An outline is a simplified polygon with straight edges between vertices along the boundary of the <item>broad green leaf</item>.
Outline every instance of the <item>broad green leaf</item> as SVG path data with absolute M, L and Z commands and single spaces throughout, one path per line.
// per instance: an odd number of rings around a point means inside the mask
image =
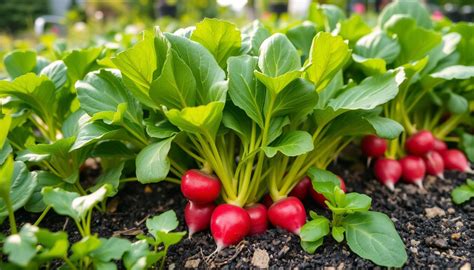
M 310 22 L 306 21 L 301 24 L 291 28 L 285 34 L 295 47 L 300 51 L 302 55 L 302 59 L 305 60 L 308 58 L 313 38 L 316 34 L 316 28 L 314 24 Z
M 79 217 L 83 218 L 94 206 L 100 202 L 102 202 L 107 196 L 112 188 L 109 184 L 105 184 L 100 188 L 96 190 L 92 193 L 87 195 L 76 198 L 72 201 L 71 207 L 77 212 Z M 53 207 L 54 209 L 54 204 Z
M 166 59 L 161 73 L 159 77 L 151 83 L 149 93 L 151 99 L 156 103 L 157 107 L 164 105 L 169 109 L 181 109 L 188 106 L 194 106 L 196 97 L 196 81 L 190 68 L 186 64 L 178 55 L 174 50 L 170 49 Z
M 45 229 L 40 229 L 36 231 L 36 236 L 38 241 L 38 245 L 42 245 L 40 250 L 34 260 L 45 261 L 49 261 L 56 258 L 63 258 L 68 255 L 69 242 L 67 233 L 62 231 L 58 232 L 51 232 Z
M 179 224 L 175 213 L 173 210 L 170 210 L 152 218 L 147 219 L 146 224 L 147 227 L 150 233 L 155 236 L 158 240 L 157 233 L 158 232 L 162 232 L 167 233 L 176 229 Z
M 191 70 L 196 81 L 197 93 L 197 104 L 207 104 L 214 101 L 224 101 L 226 96 L 226 90 L 221 88 L 213 86 L 225 80 L 225 74 L 209 51 L 198 43 L 188 39 L 167 33 L 165 35 L 171 44 L 172 47 Z
M 376 264 L 381 266 L 392 267 L 402 267 L 407 260 L 407 255 L 404 244 L 397 232 L 392 222 L 388 216 L 382 213 L 369 211 L 351 214 L 347 216 L 343 219 L 343 224 L 347 242 L 351 250 L 361 257 L 370 260 Z
M 275 156 L 279 152 L 286 156 L 297 156 L 308 152 L 314 149 L 312 138 L 310 134 L 304 131 L 291 131 L 284 134 L 280 137 L 271 143 L 269 146 L 263 147 L 265 154 L 270 158 Z
M 344 20 L 337 24 L 336 29 L 337 34 L 341 36 L 345 39 L 348 40 L 352 43 L 358 41 L 362 37 L 371 32 L 371 28 L 365 23 L 362 17 L 356 14 L 357 15 L 353 15 L 348 19 Z
M 96 250 L 101 246 L 102 242 L 95 235 L 93 236 L 87 236 L 82 239 L 78 242 L 74 243 L 71 248 L 72 254 L 70 259 L 74 261 L 82 259 L 86 256 L 87 256 L 91 253 Z
M 396 59 L 400 53 L 401 48 L 399 44 L 396 39 L 389 37 L 385 32 L 379 31 L 374 31 L 358 40 L 354 48 L 354 52 L 359 55 L 365 58 L 379 58 L 384 60 L 388 64 L 392 63 Z
M 216 101 L 205 105 L 194 107 L 188 107 L 181 110 L 173 109 L 165 113 L 169 121 L 176 126 L 182 130 L 188 132 L 198 134 L 207 134 L 213 138 L 215 137 L 221 121 L 222 117 L 222 112 L 224 107 L 224 103 Z
M 0 164 L 3 164 L 11 153 L 13 152 L 13 148 L 11 147 L 10 143 L 6 142 L 2 145 L 4 146 L 0 148 Z
M 455 66 L 450 66 L 438 71 L 431 74 L 429 75 L 434 78 L 438 78 L 446 80 L 454 80 L 452 79 L 461 80 L 465 80 L 474 77 L 474 66 L 470 66 L 454 65 Z
M 103 238 L 99 238 L 101 243 L 99 247 L 90 253 L 90 256 L 95 260 L 105 262 L 109 262 L 113 260 L 117 260 L 121 259 L 124 253 L 130 249 L 131 245 L 130 241 L 125 239 L 121 239 L 116 237 L 112 237 L 108 239 Z
M 317 218 L 310 221 L 306 222 L 306 224 L 302 227 L 299 235 L 301 239 L 301 241 L 308 242 L 314 242 L 323 238 L 327 235 L 328 235 L 330 230 L 329 225 L 329 221 L 326 217 L 320 216 L 317 217 Z
M 336 206 L 329 206 L 332 212 L 348 213 L 350 214 L 356 212 L 362 212 L 370 210 L 372 200 L 370 197 L 364 194 L 354 193 L 346 193 L 340 201 L 336 200 Z
M 244 146 L 249 144 L 250 137 L 252 130 L 252 122 L 250 118 L 242 116 L 244 112 L 235 106 L 233 106 L 230 104 L 226 104 L 226 107 L 224 111 L 222 122 L 224 125 L 226 127 L 233 130 L 240 138 Z
M 333 31 L 336 27 L 339 22 L 345 19 L 346 19 L 345 13 L 339 6 L 332 4 L 321 4 L 320 7 L 324 13 L 327 20 L 327 22 L 330 31 Z
M 89 190 L 93 192 L 97 190 L 106 184 L 110 185 L 110 189 L 108 191 L 107 197 L 111 197 L 116 195 L 118 192 L 118 188 L 120 183 L 119 181 L 123 171 L 125 163 L 124 161 L 118 162 L 115 159 L 114 165 L 105 169 L 103 165 L 103 170 L 101 174 L 97 179 L 94 186 L 92 186 Z
M 126 269 L 137 270 L 143 270 L 147 269 L 155 263 L 164 256 L 164 252 L 159 253 L 155 253 L 150 251 L 148 245 L 145 240 L 141 240 L 136 242 L 132 244 L 129 250 L 125 254 L 123 258 L 124 265 Z
M 267 140 L 269 145 L 271 143 L 281 135 L 284 127 L 290 124 L 290 120 L 288 116 L 284 116 L 280 117 L 273 117 L 271 121 L 268 138 Z
M 196 24 L 195 31 L 193 31 L 190 39 L 201 44 L 211 52 L 219 64 L 221 68 L 225 69 L 227 64 L 227 59 L 231 56 L 238 55 L 241 47 L 241 34 L 238 28 L 233 24 L 229 22 L 213 18 L 207 18 Z
M 68 138 L 70 137 L 77 136 L 78 132 L 82 129 L 87 122 L 90 121 L 90 116 L 84 111 L 80 109 L 73 113 L 68 116 L 63 123 L 61 129 L 64 138 Z
M 462 36 L 461 40 L 457 47 L 457 51 L 459 52 L 460 56 L 459 60 L 461 65 L 467 65 L 471 66 L 474 65 L 474 56 L 472 53 L 472 49 L 474 45 L 474 24 L 467 22 L 460 22 L 452 27 L 451 31 L 458 33 Z
M 344 64 L 346 63 L 350 56 L 350 51 L 347 45 L 340 36 L 333 36 L 329 33 L 321 32 L 314 37 L 310 52 L 310 55 L 308 61 L 311 65 L 306 71 L 307 78 L 315 84 L 318 92 L 322 91 L 329 83 L 339 70 L 341 70 Z
M 308 253 L 313 254 L 319 246 L 321 246 L 323 243 L 324 238 L 320 238 L 319 240 L 312 242 L 306 242 L 302 241 L 301 244 L 302 248 Z
M 102 140 L 115 139 L 119 139 L 128 140 L 129 135 L 127 133 L 124 129 L 118 126 L 108 125 L 100 121 L 94 121 L 86 124 L 79 130 L 73 145 L 71 146 L 70 151 L 76 150 L 86 146 Z
M 334 111 L 341 110 L 355 110 L 359 109 L 370 110 L 394 98 L 398 92 L 398 86 L 405 78 L 404 71 L 400 70 L 397 72 L 389 72 L 385 74 L 378 75 L 367 78 L 358 85 L 344 91 L 335 98 L 329 101 L 328 105 L 334 109 Z
M 46 207 L 43 201 L 43 196 L 41 192 L 44 187 L 51 186 L 58 186 L 63 184 L 65 182 L 61 178 L 49 172 L 45 171 L 38 171 L 36 175 L 37 180 L 37 184 L 31 196 L 28 201 L 24 206 L 27 211 L 32 212 L 39 213 L 43 211 Z
M 37 176 L 35 172 L 30 172 L 25 164 L 20 161 L 15 161 L 13 164 L 11 159 L 8 159 L 0 168 L 0 198 L 0 216 L 6 216 L 8 213 L 4 198 L 7 191 L 14 211 L 18 210 L 26 204 L 33 192 L 37 184 Z
M 33 71 L 37 63 L 36 54 L 34 51 L 26 50 L 15 50 L 5 55 L 3 61 L 4 61 L 4 65 L 8 73 L 12 79 Z
M 7 136 L 9 132 L 12 121 L 12 118 L 10 114 L 6 114 L 1 120 L 0 118 L 0 125 L 2 128 L 0 131 L 0 146 L 3 148 L 6 143 Z M 1 161 L 0 164 L 2 163 Z
M 170 246 L 179 243 L 186 234 L 186 232 L 168 232 L 168 233 L 161 231 L 157 231 L 156 234 L 158 238 L 162 241 L 165 246 Z
M 417 25 L 424 28 L 431 29 L 433 26 L 430 14 L 425 6 L 422 5 L 420 1 L 416 0 L 398 0 L 393 2 L 386 6 L 379 16 L 378 21 L 378 27 L 384 27 L 387 21 L 394 16 L 398 14 L 405 15 L 409 16 L 415 20 Z
M 166 58 L 169 45 L 159 32 L 156 37 L 153 33 L 144 31 L 142 35 L 142 39 L 132 47 L 120 53 L 115 58 L 111 58 L 113 62 L 121 72 L 124 82 L 127 87 L 139 101 L 148 106 L 153 108 L 155 106 L 153 101 L 149 98 L 149 90 L 155 74 L 158 69 L 159 72 Z
M 99 157 L 103 159 L 121 159 L 126 160 L 135 158 L 136 154 L 129 148 L 123 143 L 118 141 L 102 141 L 95 146 L 90 153 L 91 157 Z
M 461 141 L 459 145 L 460 145 L 462 149 L 466 154 L 466 155 L 471 162 L 474 162 L 474 135 L 467 133 L 469 132 L 464 132 L 461 136 Z
M 265 101 L 265 92 L 259 86 L 253 72 L 257 66 L 258 58 L 246 55 L 229 58 L 228 63 L 229 85 L 229 90 L 228 88 L 229 95 L 233 103 L 240 108 L 253 120 L 261 127 L 263 127 L 263 121 L 262 108 Z
M 319 193 L 323 194 L 325 198 L 327 198 L 333 204 L 335 200 L 334 191 L 336 186 L 340 187 L 340 180 L 336 175 L 329 171 L 313 167 L 308 170 L 307 174 L 310 178 L 312 183 L 312 188 Z
M 426 67 L 423 71 L 423 75 L 433 72 L 435 68 L 439 70 L 449 59 L 449 58 L 454 56 L 455 50 L 461 39 L 461 35 L 457 33 L 447 33 L 442 36 L 442 43 L 437 46 L 430 51 L 427 55 L 429 59 L 428 63 Z M 450 62 L 448 65 L 449 66 L 453 65 Z M 458 60 L 455 61 L 458 62 Z
M 38 229 L 39 228 L 28 225 L 25 225 L 18 234 L 14 234 L 9 236 L 5 241 L 4 245 L 3 250 L 8 256 L 8 260 L 13 263 L 21 267 L 25 267 L 29 264 L 36 254 L 36 247 L 37 239 L 35 234 Z
M 168 154 L 170 150 L 171 144 L 174 138 L 174 136 L 152 144 L 151 144 L 140 151 L 136 159 L 136 173 L 139 183 L 153 183 L 158 182 L 166 178 L 168 174 L 170 167 L 170 162 L 168 158 Z
M 370 76 L 382 74 L 386 73 L 386 63 L 384 59 L 378 58 L 365 58 L 356 54 L 352 54 L 352 58 L 357 65 L 361 68 L 365 75 Z
M 278 94 L 294 80 L 302 76 L 303 71 L 299 70 L 295 70 L 283 74 L 276 77 L 271 77 L 262 73 L 258 71 L 254 71 L 254 74 L 257 79 L 262 83 L 273 96 Z
M 474 197 L 474 188 L 473 184 L 469 185 L 468 184 L 464 184 L 457 187 L 453 189 L 452 193 L 451 191 L 451 196 L 455 204 L 461 204 L 469 200 Z M 471 184 L 472 182 L 473 181 L 468 179 L 467 181 L 471 181 Z
M 262 23 L 257 20 L 253 21 L 253 22 L 242 29 L 242 49 L 243 53 L 247 53 L 253 56 L 258 56 L 260 47 L 264 40 L 270 37 L 271 33 Z
M 64 62 L 67 67 L 67 74 L 70 79 L 71 83 L 73 83 L 81 79 L 91 70 L 94 65 L 96 60 L 99 56 L 103 48 L 86 48 L 88 49 L 74 50 L 68 55 L 63 59 Z
M 331 232 L 332 236 L 336 241 L 340 243 L 341 242 L 344 240 L 344 234 L 345 230 L 344 227 L 333 226 Z
M 446 106 L 448 110 L 452 113 L 457 114 L 461 114 L 467 112 L 469 109 L 469 104 L 467 99 L 460 95 L 459 95 L 449 90 L 444 93 L 446 97 L 445 102 L 446 100 Z
M 147 134 L 151 137 L 159 139 L 165 139 L 175 135 L 179 133 L 179 129 L 175 126 L 171 124 L 168 120 L 163 120 L 157 123 L 151 123 L 147 124 L 146 129 Z
M 56 89 L 59 89 L 64 86 L 67 81 L 67 68 L 64 62 L 60 60 L 51 63 L 41 70 L 40 75 L 44 75 L 50 79 L 54 84 Z

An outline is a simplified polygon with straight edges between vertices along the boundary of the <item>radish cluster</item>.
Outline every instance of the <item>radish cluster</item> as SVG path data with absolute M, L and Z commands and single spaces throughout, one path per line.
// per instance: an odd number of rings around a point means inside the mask
M 443 174 L 444 170 L 456 170 L 462 172 L 467 172 L 471 171 L 469 164 L 464 154 L 460 151 L 456 149 L 448 149 L 446 143 L 435 138 L 431 132 L 423 130 L 414 134 L 407 139 L 405 143 L 405 148 L 407 155 L 397 160 L 385 157 L 385 153 L 387 149 L 387 141 L 374 135 L 368 135 L 363 138 L 361 142 L 361 148 L 363 153 L 369 160 L 376 159 L 373 169 L 376 177 L 382 184 L 386 185 L 389 189 L 393 190 L 395 185 L 400 179 L 405 182 L 414 184 L 422 188 L 422 182 L 426 174 L 443 178 Z

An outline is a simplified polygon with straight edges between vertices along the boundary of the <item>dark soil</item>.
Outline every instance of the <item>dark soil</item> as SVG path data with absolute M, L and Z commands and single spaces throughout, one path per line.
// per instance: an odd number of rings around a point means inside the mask
M 474 244 L 474 204 L 473 200 L 460 206 L 453 205 L 450 196 L 452 188 L 465 182 L 467 174 L 446 171 L 445 179 L 427 178 L 424 183 L 426 191 L 420 190 L 413 185 L 399 183 L 394 193 L 379 184 L 367 170 L 359 163 L 350 167 L 337 166 L 333 169 L 346 180 L 348 192 L 355 191 L 367 194 L 373 198 L 372 210 L 383 212 L 391 217 L 406 246 L 409 258 L 405 268 L 438 268 L 442 269 L 468 267 L 473 264 Z M 347 245 L 337 243 L 329 237 L 314 255 L 307 254 L 300 248 L 298 236 L 276 229 L 271 229 L 263 235 L 247 238 L 237 246 L 225 249 L 213 257 L 209 257 L 216 247 L 208 231 L 197 233 L 190 239 L 186 239 L 170 249 L 167 263 L 169 268 L 208 268 L 213 267 L 230 269 L 267 267 L 288 269 L 293 268 L 311 268 L 328 266 L 338 268 L 346 267 L 355 268 L 371 268 L 376 267 L 369 261 L 365 260 L 350 252 Z M 178 186 L 166 183 L 145 186 L 131 183 L 121 190 L 116 198 L 108 202 L 109 212 L 102 214 L 96 211 L 92 225 L 93 231 L 103 237 L 118 236 L 134 239 L 137 234 L 146 232 L 145 223 L 147 218 L 173 208 L 180 219 L 180 230 L 184 230 L 183 209 L 186 202 L 181 195 Z M 69 234 L 72 242 L 80 238 L 73 223 L 51 212 L 40 225 L 54 231 L 65 229 Z M 16 213 L 19 223 L 34 222 L 38 215 L 20 211 Z M 307 208 L 322 214 L 328 214 L 325 210 L 318 208 L 308 200 L 306 204 Z M 9 225 L 2 224 L 0 231 L 5 231 Z

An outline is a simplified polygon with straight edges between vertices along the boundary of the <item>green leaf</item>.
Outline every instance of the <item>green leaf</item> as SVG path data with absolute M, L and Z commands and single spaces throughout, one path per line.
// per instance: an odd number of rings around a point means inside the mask
M 12 159 L 9 158 L 0 168 L 0 216 L 6 216 L 8 213 L 4 198 L 8 195 L 14 211 L 18 210 L 26 204 L 35 189 L 37 182 L 36 173 L 31 173 L 23 162 L 19 161 L 12 163 Z
M 452 79 L 461 80 L 465 80 L 474 77 L 474 66 L 470 66 L 454 65 L 455 66 L 450 66 L 429 75 L 434 78 L 438 78 L 446 80 L 454 80 Z
M 123 128 L 116 126 L 112 125 L 108 125 L 100 121 L 94 121 L 86 124 L 79 130 L 73 145 L 71 146 L 70 151 L 76 150 L 99 141 L 111 139 L 119 139 L 128 140 L 128 136 L 126 132 Z
M 2 145 L 4 146 L 0 148 L 0 164 L 3 164 L 11 153 L 13 152 L 13 148 L 11 147 L 10 143 L 7 142 Z
M 446 96 L 446 99 L 444 99 L 446 102 L 446 106 L 448 110 L 452 113 L 457 114 L 461 114 L 467 112 L 469 109 L 469 104 L 468 100 L 464 97 L 453 92 L 449 90 L 444 92 L 445 95 L 442 96 Z
M 110 239 L 100 238 L 101 245 L 98 248 L 91 252 L 90 256 L 95 260 L 103 262 L 109 262 L 113 260 L 117 260 L 121 259 L 124 253 L 130 249 L 131 245 L 130 240 L 122 239 L 115 237 L 108 238 Z
M 229 90 L 228 88 L 229 95 L 233 103 L 240 108 L 253 120 L 261 127 L 263 127 L 263 119 L 262 110 L 265 100 L 265 91 L 259 87 L 258 81 L 256 79 L 253 72 L 257 66 L 258 58 L 245 55 L 229 58 L 228 63 L 229 85 Z
M 170 162 L 168 158 L 168 154 L 170 150 L 172 141 L 174 140 L 174 136 L 152 144 L 151 144 L 140 151 L 136 159 L 136 173 L 139 183 L 153 183 L 158 182 L 165 179 L 168 174 L 170 167 Z
M 344 195 L 340 201 L 336 200 L 336 206 L 330 206 L 331 211 L 341 213 L 347 213 L 362 212 L 370 210 L 372 200 L 370 197 L 364 194 L 354 193 L 349 193 Z
M 137 270 L 142 270 L 147 269 L 154 264 L 160 259 L 164 257 L 164 252 L 156 253 L 150 251 L 148 245 L 145 240 L 141 240 L 136 242 L 132 244 L 129 250 L 125 254 L 123 258 L 124 265 L 126 269 Z
M 275 117 L 271 119 L 271 121 L 268 138 L 267 140 L 269 145 L 270 144 L 282 134 L 283 130 L 284 127 L 290 124 L 290 120 L 288 116 L 285 116 L 281 117 Z
M 384 60 L 388 64 L 392 63 L 398 56 L 400 54 L 401 48 L 397 40 L 390 37 L 384 32 L 380 31 L 374 31 L 358 40 L 354 48 L 354 52 L 359 55 L 365 58 L 379 58 Z
M 341 70 L 344 65 L 350 57 L 350 51 L 347 45 L 340 36 L 333 36 L 329 33 L 321 32 L 314 37 L 310 52 L 310 55 L 308 61 L 311 65 L 306 71 L 307 78 L 315 84 L 318 92 L 322 91 L 329 83 L 339 70 Z
M 406 15 L 414 19 L 417 25 L 424 28 L 431 29 L 433 26 L 431 19 L 430 13 L 428 12 L 427 8 L 422 5 L 418 0 L 398 0 L 393 2 L 386 6 L 379 16 L 378 21 L 378 26 L 383 28 L 386 23 L 391 18 L 398 14 L 402 15 Z
M 233 24 L 229 22 L 212 18 L 207 18 L 196 24 L 195 29 L 192 34 L 190 39 L 199 43 L 209 50 L 222 68 L 225 69 L 227 64 L 227 59 L 231 56 L 238 55 L 241 47 L 241 34 L 238 28 Z
M 461 40 L 457 47 L 457 51 L 459 52 L 460 56 L 459 60 L 460 64 L 464 65 L 468 65 L 470 66 L 474 65 L 474 56 L 472 53 L 472 49 L 474 45 L 474 24 L 467 22 L 459 22 L 451 28 L 451 31 L 458 33 L 462 36 Z
M 165 139 L 175 135 L 179 133 L 179 129 L 175 126 L 171 124 L 168 120 L 163 120 L 157 123 L 151 122 L 146 125 L 146 131 L 149 136 L 154 138 L 161 139 Z
M 345 90 L 335 98 L 329 101 L 328 105 L 334 109 L 334 111 L 341 110 L 355 110 L 359 109 L 370 110 L 378 106 L 383 104 L 392 99 L 398 94 L 398 85 L 402 83 L 405 78 L 405 73 L 401 70 L 397 72 L 389 72 L 385 74 L 378 75 L 367 78 L 358 85 L 354 87 Z
M 77 136 L 77 135 L 87 122 L 90 121 L 90 116 L 86 114 L 83 110 L 79 109 L 73 113 L 68 116 L 63 123 L 61 129 L 64 138 L 68 138 L 70 137 Z
M 67 68 L 64 62 L 60 60 L 51 63 L 41 70 L 40 74 L 38 75 L 44 75 L 50 79 L 54 84 L 56 89 L 59 89 L 64 86 L 67 81 Z
M 272 95 L 276 95 L 279 93 L 286 87 L 294 80 L 300 77 L 303 72 L 300 70 L 295 70 L 283 74 L 276 77 L 271 77 L 262 73 L 258 71 L 254 71 L 254 74 L 257 79 L 263 84 Z
M 0 118 L 0 125 L 2 128 L 0 131 L 0 146 L 5 147 L 7 138 L 10 128 L 12 122 L 12 118 L 10 114 L 6 114 L 1 120 Z M 4 163 L 0 161 L 0 164 Z
M 306 21 L 301 24 L 291 28 L 286 32 L 286 36 L 299 51 L 301 51 L 303 60 L 305 60 L 308 58 L 313 38 L 316 34 L 316 28 L 314 24 L 310 22 Z
M 42 245 L 40 250 L 34 260 L 45 261 L 49 261 L 56 258 L 65 258 L 68 254 L 69 244 L 68 237 L 67 233 L 63 232 L 50 232 L 45 229 L 40 229 L 36 232 L 36 236 L 38 240 L 38 245 Z
M 225 74 L 209 51 L 198 43 L 182 37 L 177 36 L 172 34 L 166 33 L 166 37 L 172 45 L 172 47 L 191 70 L 196 81 L 197 93 L 197 104 L 207 104 L 214 101 L 225 101 L 226 93 L 223 88 L 215 87 L 216 84 L 222 83 L 225 79 Z
M 329 223 L 330 223 L 328 219 L 322 216 L 318 216 L 317 218 L 307 222 L 306 223 L 301 229 L 299 236 L 300 236 L 302 242 L 314 242 L 323 238 L 327 235 L 329 234 Z
M 167 233 L 174 230 L 178 227 L 179 224 L 175 213 L 173 210 L 170 210 L 152 218 L 147 219 L 146 224 L 147 227 L 150 233 L 155 236 L 156 239 L 160 239 L 157 236 L 157 232 L 162 232 Z
M 71 248 L 72 254 L 70 259 L 74 261 L 82 259 L 86 256 L 87 256 L 92 252 L 96 250 L 101 246 L 102 242 L 95 235 L 93 236 L 87 236 L 82 239 L 74 244 L 73 244 Z
M 270 158 L 275 156 L 279 151 L 286 156 L 296 156 L 312 151 L 314 147 L 311 135 L 304 131 L 291 131 L 284 134 L 268 146 L 262 148 L 269 159 Z
M 313 242 L 308 242 L 302 241 L 301 244 L 302 248 L 308 253 L 313 254 L 319 246 L 321 246 L 323 243 L 324 238 L 322 238 L 318 240 Z
M 43 201 L 43 196 L 41 192 L 44 187 L 51 186 L 56 186 L 64 183 L 61 178 L 49 172 L 45 171 L 38 171 L 36 174 L 37 184 L 31 196 L 28 201 L 24 206 L 26 210 L 30 212 L 39 213 L 43 211 L 46 207 Z
M 370 260 L 376 264 L 381 266 L 392 267 L 402 267 L 407 260 L 407 255 L 404 244 L 397 232 L 392 222 L 388 216 L 382 213 L 370 212 L 355 213 L 347 216 L 343 219 L 343 224 L 347 242 L 351 250 L 361 257 Z
M 179 243 L 186 234 L 186 232 L 169 232 L 157 231 L 156 234 L 157 238 L 158 238 L 162 241 L 165 246 L 170 246 Z
M 88 189 L 93 192 L 99 189 L 106 184 L 110 185 L 110 189 L 108 191 L 107 197 L 111 197 L 116 195 L 118 193 L 118 189 L 120 182 L 119 182 L 125 163 L 125 161 L 119 162 L 115 159 L 113 166 L 104 169 L 104 164 L 101 165 L 103 170 L 100 176 L 96 180 L 96 184 Z
M 135 158 L 136 154 L 129 148 L 123 143 L 118 141 L 103 141 L 98 143 L 90 153 L 91 157 L 99 157 L 103 159 L 119 159 L 126 160 Z
M 334 226 L 333 225 L 331 233 L 333 238 L 339 243 L 341 243 L 344 239 L 344 234 L 345 230 L 344 227 Z
M 242 29 L 242 49 L 243 53 L 247 53 L 253 56 L 257 56 L 259 53 L 259 49 L 264 40 L 270 37 L 271 33 L 262 23 L 257 20 L 253 21 L 253 22 Z
M 99 46 L 98 48 L 90 48 L 78 50 L 74 50 L 68 55 L 63 59 L 64 62 L 67 67 L 67 73 L 70 80 L 72 84 L 81 79 L 91 70 L 102 50 Z
M 29 72 L 32 72 L 36 65 L 36 54 L 34 51 L 26 50 L 16 50 L 9 53 L 4 56 L 4 65 L 8 73 L 12 79 L 14 79 Z
M 222 112 L 224 107 L 224 103 L 215 101 L 208 104 L 195 107 L 188 107 L 181 110 L 173 109 L 167 112 L 165 112 L 166 116 L 170 122 L 182 130 L 188 132 L 196 134 L 209 134 L 213 139 L 216 135 L 222 118 Z
M 355 42 L 367 34 L 371 32 L 371 28 L 366 24 L 362 17 L 356 14 L 351 16 L 350 18 L 342 21 L 336 26 L 336 32 L 345 39 L 351 42 Z
M 460 145 L 462 149 L 466 154 L 466 155 L 471 162 L 474 162 L 474 135 L 469 134 L 468 132 L 464 132 L 461 136 L 461 140 Z
M 307 175 L 310 177 L 314 190 L 321 194 L 332 203 L 336 202 L 335 201 L 334 191 L 336 186 L 340 188 L 340 180 L 336 175 L 329 171 L 313 167 L 308 170 Z
M 8 255 L 8 260 L 13 263 L 20 266 L 25 267 L 29 264 L 36 254 L 36 247 L 37 239 L 35 234 L 38 229 L 39 228 L 28 225 L 25 225 L 18 234 L 11 235 L 6 239 L 3 247 L 3 251 Z
M 226 104 L 223 117 L 222 122 L 226 127 L 233 130 L 239 137 L 244 145 L 249 144 L 252 127 L 252 122 L 250 118 L 243 116 L 243 111 L 237 107 L 230 104 Z
M 454 190 L 450 193 L 452 198 L 454 203 L 459 204 L 466 202 L 472 198 L 474 198 L 474 185 L 472 181 L 468 179 L 467 182 L 471 181 L 471 185 L 465 184 L 466 185 L 461 185 L 453 189 Z
M 360 67 L 365 74 L 365 75 L 370 76 L 382 74 L 386 73 L 386 63 L 384 59 L 376 58 L 365 58 L 356 54 L 352 54 L 352 58 L 356 64 Z
M 151 83 L 149 93 L 150 97 L 156 104 L 159 107 L 163 105 L 170 109 L 181 109 L 188 106 L 194 106 L 196 97 L 196 81 L 191 70 L 173 49 L 169 50 L 163 67 L 162 72 L 158 78 Z

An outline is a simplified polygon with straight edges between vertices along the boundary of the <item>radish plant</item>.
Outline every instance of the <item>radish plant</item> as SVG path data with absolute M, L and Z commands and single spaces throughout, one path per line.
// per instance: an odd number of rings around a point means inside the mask
M 301 229 L 300 235 L 302 248 L 309 253 L 314 253 L 318 247 L 322 245 L 325 237 L 329 234 L 339 243 L 345 240 L 352 251 L 361 257 L 370 260 L 378 265 L 389 267 L 402 267 L 407 260 L 407 255 L 404 244 L 397 232 L 390 218 L 386 215 L 379 212 L 369 211 L 371 204 L 371 198 L 366 195 L 355 193 L 345 193 L 340 187 L 340 181 L 337 176 L 328 171 L 314 168 L 311 168 L 308 173 L 312 181 L 314 189 L 325 196 L 326 200 L 325 202 L 332 215 L 331 220 L 314 212 L 310 212 L 311 220 L 306 223 Z

